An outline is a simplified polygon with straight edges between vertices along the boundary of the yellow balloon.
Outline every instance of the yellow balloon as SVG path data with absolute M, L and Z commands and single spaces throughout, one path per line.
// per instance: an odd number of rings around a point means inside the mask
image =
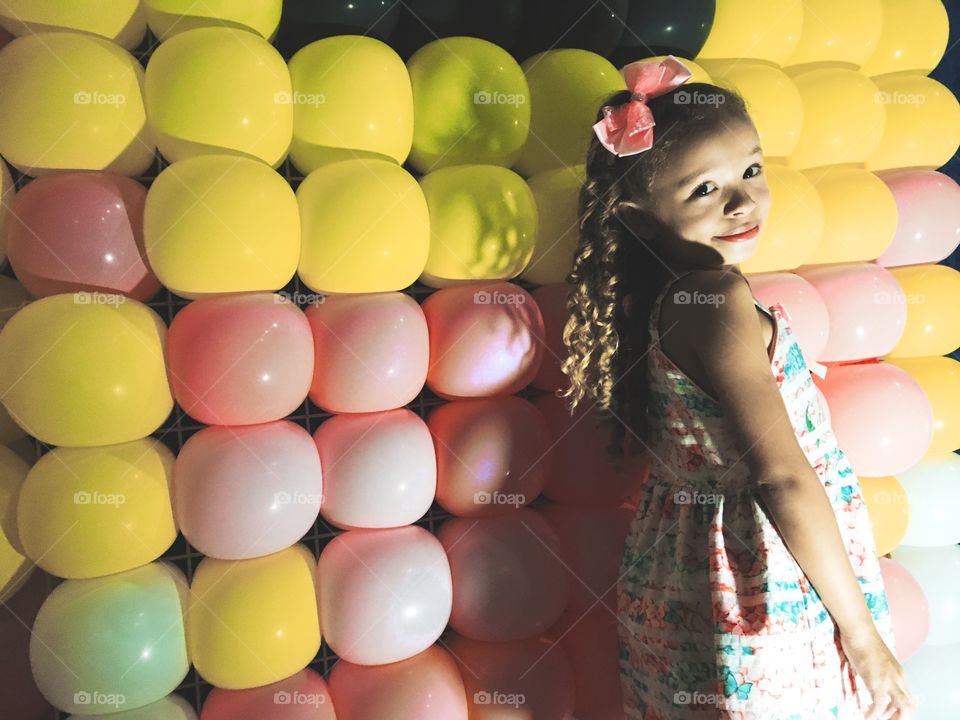
M 41 298 L 21 309 L 0 332 L 0 398 L 15 421 L 28 433 L 48 444 L 82 447 L 120 443 L 146 437 L 156 430 L 170 414 L 174 405 L 164 363 L 166 328 L 161 318 L 149 306 L 121 295 L 94 293 L 66 293 Z
M 900 340 L 894 348 L 884 359 L 895 359 L 945 355 L 954 351 L 960 344 L 960 313 L 956 313 L 956 303 L 960 293 L 960 273 L 947 265 L 926 264 L 887 268 L 893 275 L 903 290 L 907 313 L 905 328 Z
M 420 280 L 430 287 L 441 287 L 463 281 L 513 278 L 527 266 L 532 255 L 537 233 L 537 211 L 532 189 L 518 174 L 509 169 L 490 165 L 463 165 L 438 170 L 423 176 L 420 181 L 429 209 L 432 240 L 428 258 Z
M 766 225 L 762 231 L 757 252 L 740 266 L 743 273 L 769 272 L 798 267 L 817 250 L 821 242 L 824 225 L 824 213 L 823 202 L 810 180 L 798 171 L 776 161 L 764 162 L 764 168 L 771 196 L 771 206 Z
M 883 135 L 886 118 L 886 106 L 877 102 L 877 87 L 872 80 L 855 70 L 833 67 L 792 72 L 787 69 L 798 89 L 803 103 L 803 121 L 799 142 L 788 160 L 793 168 L 802 169 L 827 165 L 864 162 L 876 151 Z
M 267 40 L 272 39 L 279 25 L 283 0 L 144 0 L 147 22 L 155 35 L 163 41 L 177 34 L 199 27 L 215 27 L 222 26 L 239 27 L 258 34 Z
M 898 546 L 905 535 L 909 523 L 910 509 L 908 497 L 903 487 L 895 477 L 886 476 L 882 477 L 859 477 L 864 500 L 869 516 L 878 555 L 885 555 Z
M 710 32 L 696 60 L 741 58 L 763 60 L 783 66 L 800 41 L 804 17 L 801 0 L 782 0 L 776 3 L 765 0 L 725 0 L 716 4 L 716 11 Z
M 20 539 L 20 534 L 16 516 L 17 501 L 21 488 L 30 468 L 26 462 L 10 449 L 0 445 L 0 602 L 9 599 L 26 581 L 32 572 L 33 562 L 26 557 Z
M 787 157 L 794 151 L 799 140 L 803 117 L 803 108 L 800 94 L 792 80 L 781 69 L 763 62 L 737 59 L 733 60 L 703 60 L 703 65 L 713 78 L 714 84 L 731 89 L 743 97 L 750 116 L 758 131 L 764 155 L 768 157 Z
M 305 545 L 299 544 L 264 557 L 235 561 L 204 558 L 196 569 L 191 588 L 186 624 L 189 657 L 204 680 L 216 686 L 228 689 L 252 688 L 281 680 L 304 668 L 314 657 L 321 643 L 316 592 L 316 561 Z
M 128 443 L 94 448 L 56 448 L 41 457 L 31 469 L 20 491 L 17 517 L 25 553 L 51 575 L 75 579 L 99 577 L 139 567 L 159 558 L 176 539 L 177 533 L 172 510 L 170 492 L 174 463 L 173 453 L 157 439 L 146 438 Z
M 530 133 L 514 166 L 515 171 L 526 177 L 551 169 L 584 163 L 593 133 L 591 129 L 602 104 L 611 93 L 627 89 L 621 72 L 605 58 L 588 50 L 567 48 L 536 53 L 521 64 L 530 88 Z
M 368 158 L 343 161 L 323 166 L 309 174 L 299 186 L 296 193 L 301 219 L 301 249 L 298 270 L 299 278 L 312 290 L 322 293 L 396 292 L 409 286 L 418 278 L 426 262 L 430 245 L 430 219 L 427 204 L 420 186 L 412 175 L 392 161 Z
M 905 167 L 939 168 L 950 160 L 960 143 L 960 105 L 951 90 L 932 78 L 912 73 L 879 76 L 873 79 L 878 89 L 877 103 L 885 107 L 887 119 L 881 142 L 866 160 L 866 168 L 873 171 Z
M 892 359 L 888 362 L 908 372 L 924 391 L 931 404 L 934 415 L 934 432 L 926 457 L 949 453 L 960 448 L 960 363 L 949 357 L 935 356 L 925 357 Z
M 903 71 L 915 71 L 925 75 L 930 73 L 939 63 L 947 47 L 949 32 L 949 19 L 942 0 L 881 0 L 883 19 L 881 32 L 876 49 L 863 65 L 861 71 L 870 76 Z
M 674 56 L 686 66 L 691 73 L 691 77 L 687 82 L 688 84 L 697 83 L 714 83 L 710 73 L 706 70 L 704 66 L 681 56 Z M 662 55 L 658 55 L 641 59 L 642 62 L 658 64 L 668 56 Z
M 880 0 L 804 0 L 803 4 L 804 14 L 800 40 L 793 52 L 782 64 L 791 66 L 804 64 L 828 62 L 848 63 L 853 67 L 859 67 L 876 51 L 884 18 Z
M 142 94 L 144 71 L 133 55 L 107 40 L 92 35 L 67 32 L 43 32 L 18 38 L 8 44 L 0 56 L 0 154 L 18 170 L 34 177 L 60 170 L 105 170 L 131 176 L 141 176 L 153 162 L 155 146 L 148 130 Z
M 410 153 L 413 141 L 414 109 L 410 76 L 400 56 L 389 46 L 375 38 L 352 35 L 340 35 L 316 41 L 299 50 L 289 62 L 293 93 L 294 124 L 290 158 L 295 167 L 305 175 L 328 162 L 359 157 L 389 158 L 402 165 Z M 377 102 L 369 102 L 369 87 L 378 86 Z
M 13 34 L 18 36 L 29 35 L 50 30 L 65 30 L 89 33 L 111 41 L 128 50 L 135 50 L 145 38 L 146 20 L 138 0 L 111 0 L 107 2 L 78 2 L 74 0 L 4 0 L 0 5 L 0 24 Z
M 176 162 L 164 169 L 149 187 L 144 209 L 144 240 L 149 264 L 163 285 L 184 298 L 213 293 L 271 291 L 285 286 L 295 274 L 300 252 L 300 220 L 296 197 L 288 182 L 272 168 L 259 160 L 221 155 L 203 155 Z
M 892 241 L 896 230 L 898 214 L 896 202 L 888 186 L 874 174 L 856 167 L 846 166 L 827 166 L 802 171 L 817 190 L 823 203 L 825 224 L 821 242 L 813 255 L 806 260 L 805 264 L 844 263 L 868 261 L 880 256 Z
M 286 157 L 292 138 L 293 118 L 292 89 L 289 73 L 281 55 L 262 37 L 240 29 L 219 26 L 197 28 L 177 35 L 159 45 L 147 65 L 145 95 L 148 118 L 160 152 L 171 162 L 203 154 L 215 153 L 256 157 L 276 169 Z
M 528 181 L 537 211 L 537 228 L 535 244 L 531 257 L 522 274 L 523 279 L 539 285 L 563 282 L 572 268 L 573 257 L 579 240 L 578 205 L 579 194 L 585 180 L 585 164 L 549 170 L 531 177 Z

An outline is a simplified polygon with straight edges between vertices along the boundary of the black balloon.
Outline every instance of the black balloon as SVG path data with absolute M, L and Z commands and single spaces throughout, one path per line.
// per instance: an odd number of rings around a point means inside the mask
M 298 50 L 316 40 L 332 36 L 347 34 L 366 35 L 387 42 L 396 29 L 401 4 L 399 0 L 284 0 L 280 25 L 273 43 L 281 54 L 288 59 Z
M 636 60 L 657 55 L 671 54 L 693 60 L 702 48 L 712 27 L 716 8 L 716 0 L 631 0 L 626 25 L 618 47 L 610 56 L 611 61 L 618 67 Z
M 588 50 L 606 57 L 619 43 L 627 17 L 628 0 L 565 0 L 559 3 L 552 0 L 528 0 L 524 5 L 523 24 L 518 41 L 512 49 L 515 58 L 520 62 L 535 54 L 549 49 L 576 48 Z
M 480 37 L 506 49 L 516 42 L 522 16 L 523 0 L 487 0 L 481 3 L 474 0 L 405 0 L 400 16 L 397 30 L 390 43 L 405 61 L 422 46 L 439 38 L 458 36 Z

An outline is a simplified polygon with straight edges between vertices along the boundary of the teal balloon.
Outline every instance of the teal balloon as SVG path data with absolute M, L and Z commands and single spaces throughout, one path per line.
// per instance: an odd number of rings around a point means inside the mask
M 618 47 L 614 50 L 609 59 L 618 67 L 639 59 L 661 55 L 672 54 L 681 58 L 694 59 L 703 47 L 711 30 L 716 10 L 716 0 L 631 0 L 625 28 Z
M 173 691 L 183 680 L 189 669 L 183 615 L 188 587 L 182 571 L 165 562 L 155 562 L 135 569 L 94 579 L 65 580 L 52 591 L 38 611 L 30 641 L 30 663 L 37 687 L 48 702 L 64 711 L 81 715 L 108 714 L 140 708 L 156 702 Z

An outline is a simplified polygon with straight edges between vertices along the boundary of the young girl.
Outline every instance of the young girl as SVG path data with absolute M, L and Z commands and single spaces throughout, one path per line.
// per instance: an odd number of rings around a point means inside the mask
M 571 273 L 564 340 L 570 354 L 563 364 L 573 408 L 586 399 L 611 430 L 610 457 L 618 466 L 625 445 L 650 468 L 627 538 L 618 583 L 621 681 L 627 717 L 648 720 L 714 719 L 913 718 L 913 703 L 894 653 L 893 632 L 871 528 L 856 475 L 836 441 L 783 305 L 762 306 L 737 266 L 756 252 L 771 204 L 758 135 L 739 96 L 712 84 L 686 83 L 691 73 L 672 55 L 660 63 L 632 63 L 623 69 L 628 89 L 609 97 L 599 113 L 586 163 L 587 180 L 580 194 L 580 241 Z

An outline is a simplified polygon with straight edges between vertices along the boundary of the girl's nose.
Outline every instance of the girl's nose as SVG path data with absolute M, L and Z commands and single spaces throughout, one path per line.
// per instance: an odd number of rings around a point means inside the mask
M 728 202 L 726 211 L 728 215 L 735 216 L 749 214 L 758 205 L 746 190 L 736 190 L 733 194 Z

